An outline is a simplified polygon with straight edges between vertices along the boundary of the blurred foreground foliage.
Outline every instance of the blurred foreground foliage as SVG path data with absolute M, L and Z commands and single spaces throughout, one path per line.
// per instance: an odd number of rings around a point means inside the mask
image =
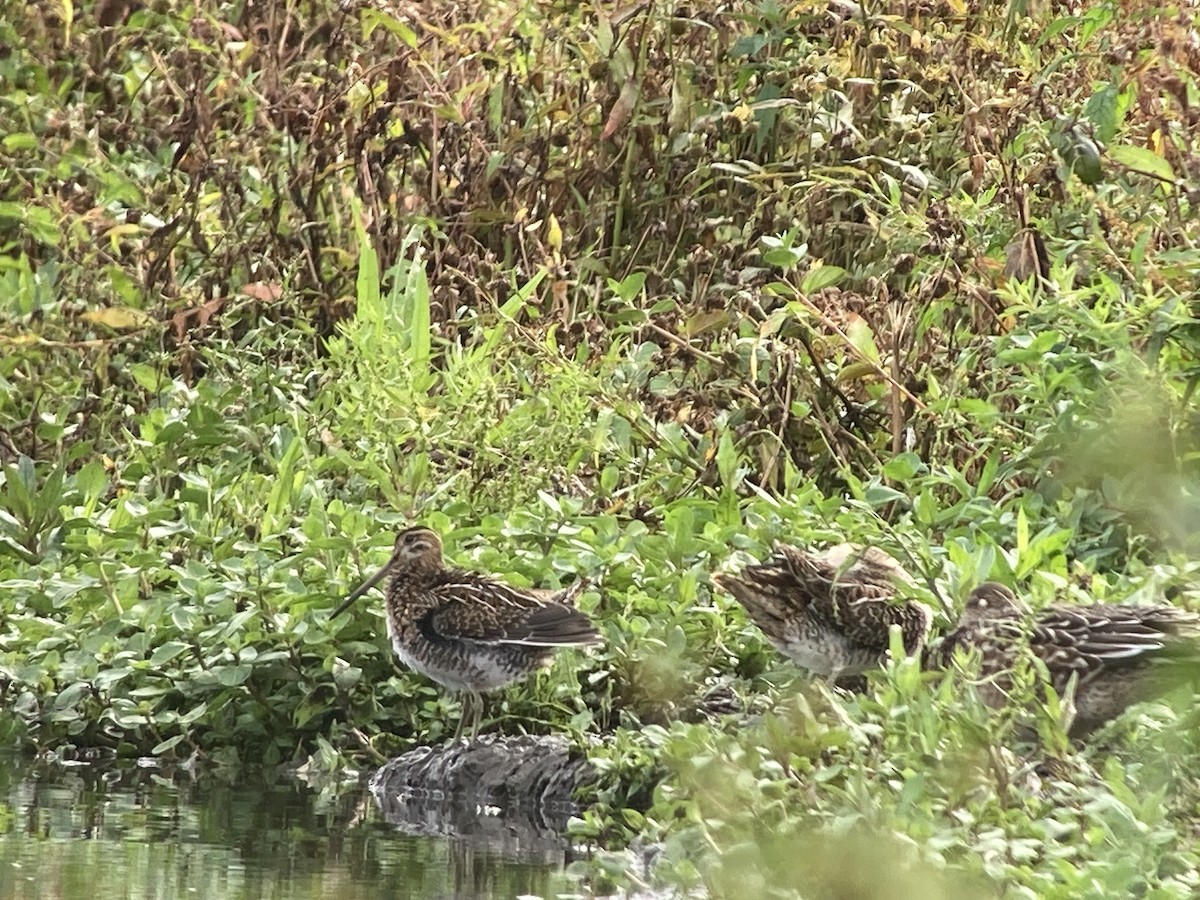
M 584 602 L 608 640 L 593 656 L 564 654 L 549 673 L 491 700 L 494 727 L 603 735 L 582 743 L 608 779 L 575 833 L 609 849 L 585 864 L 598 887 L 647 881 L 726 896 L 1195 896 L 1196 718 L 1185 697 L 1145 709 L 1081 752 L 1064 744 L 1047 709 L 1048 763 L 1014 750 L 1013 722 L 982 710 L 961 684 L 930 682 L 902 661 L 861 697 L 834 697 L 798 677 L 707 581 L 712 570 L 767 551 L 772 540 L 877 542 L 922 576 L 943 626 L 971 584 L 1000 577 L 1032 597 L 1197 601 L 1192 584 L 1197 538 L 1197 198 L 1200 53 L 1188 10 L 1138 1 L 1092 4 L 734 4 L 256 3 L 32 3 L 0 13 L 0 743 L 35 750 L 337 766 L 345 753 L 369 759 L 447 737 L 455 700 L 393 663 L 377 610 L 330 624 L 327 611 L 385 553 L 395 527 L 417 519 L 443 532 L 453 560 L 546 588 L 589 576 Z

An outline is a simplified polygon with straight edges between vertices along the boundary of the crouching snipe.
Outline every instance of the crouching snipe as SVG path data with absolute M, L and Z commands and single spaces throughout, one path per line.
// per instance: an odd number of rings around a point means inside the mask
M 981 699 L 994 709 L 1006 704 L 1013 689 L 1013 670 L 1025 651 L 1043 662 L 1051 686 L 1061 698 L 1074 691 L 1074 714 L 1067 727 L 1070 735 L 1079 739 L 1122 713 L 1129 705 L 1154 698 L 1195 674 L 1195 665 L 1200 659 L 1200 615 L 1167 605 L 1144 606 L 1130 604 L 1052 605 L 1034 613 L 1004 585 L 986 582 L 972 591 L 958 625 L 928 654 L 926 668 L 945 669 L 952 665 L 955 648 L 978 651 L 980 667 L 978 688 Z M 1171 662 L 1185 662 L 1184 667 L 1172 666 Z
M 436 533 L 425 527 L 411 527 L 398 534 L 390 562 L 359 586 L 331 616 L 336 617 L 387 575 L 391 577 L 386 592 L 386 618 L 388 634 L 397 655 L 404 664 L 446 688 L 465 693 L 466 700 L 454 739 L 461 737 L 468 717 L 472 718 L 472 737 L 478 732 L 482 711 L 482 693 L 504 687 L 551 663 L 556 648 L 594 644 L 601 639 L 588 617 L 573 606 L 585 583 L 582 579 L 556 593 L 517 589 L 480 573 L 444 567 L 442 542 Z
M 737 600 L 772 644 L 797 664 L 834 682 L 843 675 L 856 675 L 880 666 L 888 653 L 890 627 L 898 626 L 905 652 L 912 655 L 922 647 L 931 624 L 931 611 L 922 603 L 897 599 L 899 588 L 913 581 L 892 557 L 879 549 L 840 544 L 818 555 L 779 544 L 771 558 L 760 564 L 748 566 L 739 575 L 714 574 L 713 581 Z

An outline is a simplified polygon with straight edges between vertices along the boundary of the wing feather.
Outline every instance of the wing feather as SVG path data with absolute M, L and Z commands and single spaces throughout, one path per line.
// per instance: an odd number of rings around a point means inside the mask
M 719 574 L 713 580 L 737 599 L 760 629 L 770 636 L 783 640 L 793 621 L 806 617 L 826 623 L 829 628 L 862 648 L 882 653 L 888 646 L 890 625 L 899 626 L 906 650 L 911 653 L 922 644 L 932 620 L 931 612 L 924 604 L 896 599 L 899 587 L 913 582 L 893 557 L 877 548 L 840 544 L 818 554 L 781 543 L 766 561 L 746 567 L 739 575 Z
M 515 644 L 530 646 L 568 646 L 595 643 L 601 639 L 589 618 L 572 605 L 584 586 L 578 582 L 561 591 L 552 593 L 520 589 L 483 575 L 461 570 L 445 570 L 426 590 L 436 599 L 425 618 L 428 631 L 444 640 L 464 640 L 482 643 Z

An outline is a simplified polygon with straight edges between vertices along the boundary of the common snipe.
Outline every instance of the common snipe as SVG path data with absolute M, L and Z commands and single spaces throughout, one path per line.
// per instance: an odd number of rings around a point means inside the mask
M 748 566 L 739 575 L 715 574 L 712 580 L 736 599 L 775 647 L 801 666 L 834 682 L 841 676 L 858 674 L 879 666 L 888 652 L 890 626 L 899 626 L 905 651 L 910 655 L 922 647 L 931 623 L 931 611 L 922 602 L 896 600 L 899 587 L 913 581 L 892 557 L 878 548 L 839 544 L 817 555 L 791 546 L 778 545 L 772 556 L 762 563 Z
M 472 737 L 478 732 L 482 710 L 482 693 L 503 687 L 549 664 L 557 647 L 594 644 L 601 639 L 588 617 L 573 606 L 585 583 L 582 579 L 558 592 L 518 589 L 482 574 L 444 566 L 442 541 L 434 531 L 424 527 L 412 527 L 398 533 L 390 561 L 352 593 L 330 617 L 336 617 L 387 575 L 391 576 L 386 592 L 386 618 L 388 634 L 399 660 L 444 687 L 464 693 L 466 702 L 453 740 L 461 738 L 469 716 L 472 720 Z
M 1074 716 L 1068 727 L 1071 737 L 1082 737 L 1119 715 L 1131 704 L 1150 699 L 1178 683 L 1170 667 L 1161 664 L 1178 655 L 1200 662 L 1200 615 L 1167 605 L 1123 605 L 1103 603 L 1088 605 L 1052 605 L 1034 613 L 1004 585 L 986 582 L 972 591 L 957 626 L 930 650 L 926 666 L 943 670 L 951 665 L 955 648 L 977 649 L 980 660 L 978 687 L 982 701 L 995 708 L 1005 704 L 1013 689 L 1012 671 L 1025 647 L 1045 665 L 1052 688 L 1063 698 L 1066 694 L 1074 677 Z

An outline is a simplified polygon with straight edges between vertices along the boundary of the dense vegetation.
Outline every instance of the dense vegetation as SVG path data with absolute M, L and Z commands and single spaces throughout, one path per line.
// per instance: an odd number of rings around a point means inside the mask
M 1195 608 L 1198 434 L 1200 55 L 1190 10 L 1135 0 L 1074 4 L 776 2 L 600 4 L 248 2 L 71 1 L 11 6 L 0 13 L 0 745 L 43 751 L 200 758 L 211 764 L 370 761 L 450 735 L 457 702 L 392 662 L 376 607 L 330 623 L 333 604 L 385 555 L 396 526 L 418 520 L 441 531 L 454 561 L 548 588 L 585 574 L 597 584 L 583 599 L 607 639 L 596 654 L 564 654 L 550 673 L 491 701 L 492 728 L 573 732 L 612 779 L 576 832 L 611 850 L 587 864 L 597 883 L 703 884 L 717 896 L 1190 897 L 1200 891 L 1198 713 L 1152 704 L 1081 749 L 1066 744 L 1052 704 L 1040 715 L 1041 749 L 1017 745 L 1013 718 L 984 711 L 960 683 L 922 677 L 910 660 L 891 666 L 864 696 L 833 696 L 782 662 L 707 576 L 783 538 L 808 545 L 847 538 L 880 544 L 922 576 L 943 628 L 972 584 L 988 576 L 1011 582 L 1032 599 L 1175 600 Z M 648 868 L 628 845 L 661 842 Z

